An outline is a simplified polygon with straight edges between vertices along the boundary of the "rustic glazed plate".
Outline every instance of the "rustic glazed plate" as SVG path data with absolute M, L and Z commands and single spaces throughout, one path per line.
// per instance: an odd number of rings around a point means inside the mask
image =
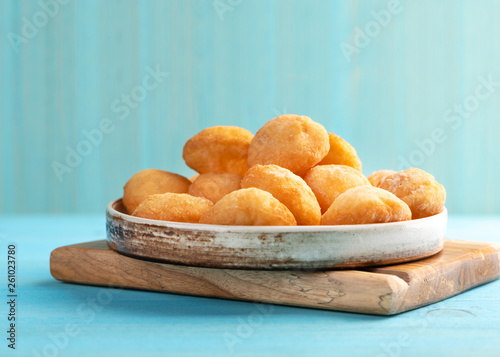
M 434 216 L 416 220 L 401 222 L 359 225 L 333 226 L 226 226 L 183 223 L 143 219 L 126 214 L 121 199 L 109 203 L 107 210 L 107 238 L 110 248 L 120 253 L 135 257 L 166 262 L 208 267 L 260 269 L 312 269 L 364 267 L 400 263 L 427 257 L 437 253 L 442 249 L 447 223 L 447 210 Z

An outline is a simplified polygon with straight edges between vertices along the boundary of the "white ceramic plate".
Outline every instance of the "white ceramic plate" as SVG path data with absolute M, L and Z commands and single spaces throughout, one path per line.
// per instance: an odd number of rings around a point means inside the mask
M 110 248 L 120 253 L 130 256 L 173 263 L 210 267 L 260 269 L 306 269 L 347 268 L 394 264 L 420 259 L 437 253 L 442 249 L 447 223 L 447 210 L 432 217 L 402 222 L 358 225 L 330 226 L 225 226 L 170 222 L 139 218 L 126 214 L 120 198 L 107 206 L 107 237 Z

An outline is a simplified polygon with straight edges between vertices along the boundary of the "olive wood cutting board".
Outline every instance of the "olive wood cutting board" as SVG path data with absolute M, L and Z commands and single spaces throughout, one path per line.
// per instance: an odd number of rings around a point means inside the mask
M 437 302 L 498 278 L 500 274 L 500 245 L 478 242 L 446 240 L 442 251 L 434 256 L 414 262 L 382 267 L 351 270 L 293 271 L 272 271 L 208 268 L 154 262 L 125 256 L 109 249 L 105 240 L 56 248 L 51 254 L 50 261 L 51 274 L 54 278 L 64 282 L 146 290 L 229 299 L 242 300 L 332 310 L 384 315 L 392 315 Z

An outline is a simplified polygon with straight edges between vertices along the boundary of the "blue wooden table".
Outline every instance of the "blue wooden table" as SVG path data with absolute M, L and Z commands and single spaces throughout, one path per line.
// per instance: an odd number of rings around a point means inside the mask
M 74 216 L 0 216 L 0 293 L 0 328 L 2 332 L 0 356 L 226 356 L 410 356 L 500 356 L 500 282 L 496 281 L 433 305 L 392 317 L 374 316 L 268 305 L 140 291 L 112 289 L 61 283 L 52 278 L 49 271 L 49 258 L 51 250 L 60 246 L 105 238 L 104 215 Z M 500 217 L 450 216 L 448 237 L 455 239 L 500 242 Z M 9 328 L 7 296 L 7 249 L 9 242 L 17 246 L 16 351 L 7 348 L 6 332 Z

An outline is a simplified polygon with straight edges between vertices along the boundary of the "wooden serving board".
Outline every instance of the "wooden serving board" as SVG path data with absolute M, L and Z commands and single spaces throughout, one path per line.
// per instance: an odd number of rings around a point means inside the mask
M 385 315 L 392 315 L 420 307 L 451 297 L 474 287 L 496 279 L 500 276 L 500 246 L 490 243 L 446 240 L 443 251 L 434 256 L 419 261 L 391 266 L 354 270 L 300 271 L 272 271 L 207 268 L 153 262 L 124 256 L 109 249 L 105 240 L 56 248 L 52 253 L 50 260 L 51 273 L 54 278 L 65 282 L 158 291 L 229 299 L 244 300 L 304 307 Z

